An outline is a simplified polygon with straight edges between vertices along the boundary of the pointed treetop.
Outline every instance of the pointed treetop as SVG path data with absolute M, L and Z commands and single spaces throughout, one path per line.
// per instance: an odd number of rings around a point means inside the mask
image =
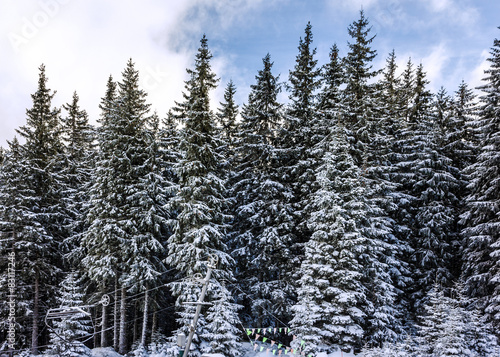
M 311 49 L 313 38 L 311 25 L 309 21 L 305 30 L 305 35 L 304 39 L 300 38 L 298 47 L 299 53 L 296 58 L 296 63 L 294 69 L 289 72 L 289 78 L 291 85 L 291 93 L 289 97 L 292 102 L 290 110 L 290 114 L 295 117 L 306 119 L 312 117 L 312 106 L 315 100 L 314 92 L 319 88 L 320 84 L 318 78 L 320 74 L 320 69 L 316 69 L 317 62 L 314 58 L 317 49 Z

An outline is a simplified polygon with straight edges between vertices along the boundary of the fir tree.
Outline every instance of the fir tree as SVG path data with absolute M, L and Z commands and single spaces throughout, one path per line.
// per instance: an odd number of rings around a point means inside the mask
M 397 154 L 395 180 L 400 186 L 398 191 L 401 212 L 398 214 L 399 226 L 408 228 L 407 240 L 415 252 L 408 262 L 412 267 L 415 282 L 406 293 L 410 294 L 413 309 L 419 309 L 432 281 L 436 280 L 445 287 L 450 287 L 453 279 L 452 258 L 452 232 L 456 231 L 457 201 L 455 194 L 459 184 L 449 158 L 443 153 L 444 139 L 444 121 L 439 118 L 439 111 L 433 108 L 432 96 L 426 87 L 428 82 L 422 65 L 419 65 L 415 74 L 415 83 L 413 99 L 407 112 L 409 117 L 396 135 Z
M 391 149 L 388 145 L 391 141 L 393 127 L 384 112 L 384 100 L 390 90 L 391 83 L 386 85 L 386 93 L 380 90 L 380 86 L 369 82 L 382 71 L 373 70 L 372 63 L 377 53 L 371 46 L 375 36 L 370 35 L 371 28 L 362 10 L 359 19 L 348 26 L 348 32 L 353 41 L 348 43 L 349 51 L 344 60 L 345 78 L 346 86 L 343 92 L 343 106 L 340 113 L 340 123 L 347 131 L 350 152 L 361 173 L 368 205 L 371 211 L 368 219 L 364 222 L 366 234 L 374 244 L 370 247 L 371 261 L 367 261 L 366 282 L 368 297 L 372 304 L 372 309 L 367 317 L 365 327 L 370 343 L 380 344 L 382 341 L 396 339 L 396 333 L 401 327 L 397 319 L 398 311 L 393 307 L 397 291 L 395 282 L 400 286 L 405 283 L 406 267 L 399 261 L 403 251 L 407 250 L 404 243 L 393 234 L 394 221 L 389 217 L 390 212 L 395 210 L 393 199 L 395 186 L 390 180 L 391 165 L 390 161 Z M 386 79 L 391 79 L 392 74 L 388 73 Z
M 318 118 L 315 128 L 313 130 L 318 137 L 315 141 L 317 143 L 315 148 L 318 152 L 318 154 L 323 152 L 323 145 L 327 144 L 324 139 L 328 134 L 330 128 L 337 124 L 338 117 L 342 107 L 342 95 L 341 86 L 344 82 L 344 74 L 342 64 L 342 60 L 339 55 L 339 49 L 335 43 L 330 50 L 329 58 L 329 62 L 322 67 L 321 78 L 322 87 L 319 95 L 317 112 Z
M 64 204 L 68 213 L 69 218 L 69 222 L 67 226 L 68 232 L 68 237 L 65 241 L 65 251 L 70 259 L 76 264 L 82 257 L 79 247 L 79 241 L 85 228 L 85 219 L 88 209 L 88 202 L 89 198 L 88 193 L 91 183 L 91 174 L 93 167 L 93 157 L 96 153 L 94 144 L 95 136 L 94 128 L 89 124 L 87 112 L 80 108 L 78 95 L 75 91 L 71 102 L 62 106 L 68 112 L 66 117 L 61 118 L 62 127 L 61 129 L 63 141 L 65 145 L 64 179 L 66 186 L 62 195 Z
M 372 49 L 371 45 L 375 37 L 370 35 L 371 28 L 363 10 L 361 10 L 359 19 L 348 26 L 348 33 L 353 42 L 348 42 L 349 51 L 344 59 L 345 87 L 343 91 L 343 96 L 344 108 L 342 118 L 342 122 L 344 127 L 349 130 L 350 140 L 356 164 L 361 167 L 366 163 L 366 145 L 371 139 L 370 134 L 372 129 L 375 112 L 375 104 L 373 100 L 374 85 L 368 82 L 381 72 L 372 69 L 372 62 L 376 56 L 376 50 Z
M 462 171 L 475 162 L 478 153 L 479 137 L 475 125 L 477 118 L 477 111 L 476 96 L 466 83 L 462 81 L 457 90 L 451 103 L 450 113 L 445 124 L 446 128 L 446 138 L 444 150 L 445 154 L 453 160 L 453 166 Z M 460 179 L 466 180 L 463 174 Z
M 33 269 L 23 270 L 33 264 L 31 260 L 36 252 L 25 248 L 31 246 L 36 249 L 44 242 L 50 242 L 49 237 L 44 227 L 40 225 L 32 211 L 35 201 L 32 197 L 29 177 L 30 165 L 24 154 L 23 149 L 15 136 L 12 141 L 8 142 L 9 148 L 0 169 L 0 254 L 1 258 L 0 263 L 0 317 L 0 329 L 6 333 L 9 328 L 10 301 L 9 296 L 10 295 L 8 269 L 8 257 L 14 255 L 16 267 L 15 278 L 15 330 L 19 342 L 15 347 L 19 348 L 26 347 L 26 343 L 29 339 L 29 327 L 31 323 L 28 319 L 33 305 L 33 300 L 31 288 Z
M 377 246 L 380 242 L 372 241 L 368 221 L 377 211 L 366 199 L 361 172 L 355 163 L 349 152 L 345 134 L 342 129 L 336 129 L 333 135 L 330 149 L 326 153 L 317 175 L 322 188 L 315 194 L 312 204 L 313 212 L 308 223 L 310 229 L 314 232 L 310 240 L 306 245 L 306 256 L 301 265 L 301 274 L 298 304 L 294 306 L 295 316 L 291 323 L 301 338 L 310 343 L 313 349 L 320 341 L 331 349 L 336 346 L 345 351 L 360 349 L 365 336 L 368 318 L 374 308 L 374 303 L 368 300 L 369 289 L 373 287 L 373 281 L 365 274 L 364 269 L 372 270 L 377 264 Z
M 179 213 L 174 222 L 173 233 L 168 240 L 168 255 L 165 263 L 177 269 L 182 277 L 191 278 L 198 273 L 204 273 L 204 261 L 210 256 L 217 256 L 219 264 L 213 274 L 215 279 L 232 280 L 231 268 L 233 261 L 227 252 L 226 231 L 229 217 L 224 213 L 227 206 L 224 183 L 219 174 L 218 163 L 221 159 L 216 150 L 218 146 L 214 116 L 209 107 L 209 91 L 216 87 L 217 79 L 211 69 L 210 62 L 212 56 L 208 48 L 207 40 L 204 35 L 195 59 L 195 68 L 187 70 L 190 78 L 185 85 L 184 102 L 178 103 L 175 109 L 184 126 L 181 131 L 180 144 L 183 156 L 176 167 L 180 186 L 178 194 L 172 201 L 171 207 Z M 184 301 L 197 301 L 201 289 L 190 281 L 186 281 L 171 284 L 173 294 L 177 299 L 177 305 L 180 311 L 178 322 L 182 331 L 186 332 L 194 312 L 192 307 L 181 306 Z M 207 323 L 205 316 L 201 316 L 198 322 L 199 337 L 204 337 Z M 197 337 L 194 349 L 201 341 Z
M 16 130 L 25 141 L 23 145 L 13 144 L 19 163 L 18 173 L 21 175 L 5 188 L 15 190 L 14 196 L 7 199 L 3 205 L 3 212 L 8 216 L 3 216 L 1 220 L 7 234 L 12 240 L 12 247 L 18 256 L 17 263 L 18 267 L 26 276 L 26 282 L 33 287 L 30 293 L 31 302 L 29 308 L 32 319 L 31 330 L 31 350 L 33 354 L 38 354 L 39 327 L 42 311 L 41 300 L 51 302 L 53 295 L 53 287 L 57 282 L 57 278 L 62 266 L 60 246 L 64 233 L 62 229 L 66 216 L 60 201 L 60 192 L 64 185 L 60 174 L 61 166 L 62 145 L 60 131 L 59 109 L 50 107 L 54 94 L 47 86 L 47 79 L 44 66 L 41 65 L 37 91 L 32 95 L 33 105 L 27 112 L 27 124 Z M 19 207 L 11 207 L 14 202 Z
M 484 85 L 479 88 L 485 93 L 480 98 L 479 125 L 481 133 L 481 141 L 480 152 L 476 162 L 467 169 L 471 179 L 469 186 L 470 193 L 466 201 L 466 210 L 462 215 L 461 219 L 465 227 L 462 233 L 464 237 L 464 271 L 468 291 L 471 297 L 479 298 L 479 305 L 485 312 L 496 328 L 500 326 L 500 271 L 498 262 L 500 257 L 500 198 L 500 108 L 499 100 L 500 90 L 500 41 L 495 39 L 488 61 L 492 64 L 485 72 L 486 76 Z
M 296 218 L 295 226 L 299 229 L 294 232 L 297 243 L 301 244 L 306 241 L 310 235 L 305 225 L 301 224 L 304 212 L 304 208 L 307 204 L 308 195 L 315 190 L 314 185 L 315 181 L 314 170 L 319 160 L 313 149 L 320 138 L 313 130 L 318 128 L 316 111 L 317 101 L 316 91 L 320 86 L 320 68 L 316 68 L 317 61 L 314 57 L 317 49 L 312 48 L 313 37 L 311 24 L 307 23 L 304 39 L 300 38 L 298 47 L 299 53 L 296 57 L 296 63 L 294 69 L 289 73 L 290 89 L 290 104 L 287 109 L 281 135 L 282 139 L 281 151 L 283 151 L 282 174 L 285 179 L 284 183 L 290 187 L 295 197 L 291 202 Z M 295 254 L 302 254 L 299 250 L 295 250 Z
M 420 352 L 424 355 L 433 355 L 437 340 L 439 339 L 443 331 L 441 329 L 443 322 L 446 321 L 449 311 L 451 302 L 449 298 L 445 297 L 443 290 L 440 287 L 436 281 L 426 296 L 427 301 L 423 308 L 424 312 L 420 317 L 419 336 Z
M 212 353 L 219 353 L 226 356 L 232 356 L 237 357 L 242 354 L 240 340 L 238 336 L 240 331 L 237 327 L 240 323 L 238 311 L 241 306 L 231 302 L 233 298 L 223 283 L 216 287 L 216 291 L 213 295 L 212 302 L 213 305 L 207 310 L 207 319 L 209 321 L 207 328 L 210 332 L 205 338 L 210 341 Z
M 157 162 L 156 135 L 157 120 L 148 115 L 150 105 L 146 103 L 146 93 L 138 88 L 139 78 L 131 59 L 123 72 L 123 81 L 118 83 L 118 91 L 114 100 L 110 100 L 113 96 L 113 84 L 109 80 L 106 96 L 103 100 L 103 112 L 102 127 L 99 134 L 100 154 L 96 172 L 96 179 L 91 190 L 92 205 L 87 218 L 90 225 L 82 241 L 86 256 L 83 260 L 88 278 L 104 287 L 112 282 L 117 278 L 120 285 L 120 324 L 119 347 L 120 353 L 124 353 L 127 347 L 126 314 L 126 291 L 142 291 L 154 286 L 163 267 L 160 261 L 160 254 L 163 249 L 159 240 L 165 221 L 162 207 L 165 203 Z
M 236 123 L 238 112 L 238 105 L 236 105 L 234 96 L 236 92 L 236 87 L 231 79 L 228 83 L 224 93 L 224 102 L 220 102 L 220 107 L 217 114 L 217 118 L 223 134 L 223 137 L 229 147 L 232 147 L 235 138 L 236 132 L 237 123 Z
M 291 195 L 290 189 L 281 184 L 278 171 L 277 134 L 283 115 L 282 105 L 276 100 L 279 91 L 278 78 L 272 74 L 272 64 L 269 53 L 263 60 L 263 69 L 258 72 L 255 84 L 251 86 L 248 102 L 243 108 L 239 134 L 235 150 L 235 173 L 232 179 L 232 194 L 236 202 L 235 218 L 233 228 L 235 233 L 232 242 L 233 255 L 237 263 L 237 279 L 242 290 L 251 292 L 246 296 L 242 296 L 240 303 L 246 307 L 244 314 L 252 317 L 246 322 L 262 326 L 275 323 L 273 315 L 282 320 L 289 318 L 290 297 L 293 292 L 293 284 L 285 277 L 291 258 L 290 247 L 291 243 L 290 228 L 292 221 L 288 200 Z
M 84 295 L 79 286 L 81 282 L 77 277 L 75 273 L 70 273 L 61 283 L 57 299 L 59 308 L 71 311 L 70 315 L 61 317 L 61 320 L 54 323 L 54 329 L 50 336 L 49 355 L 53 355 L 65 357 L 90 356 L 90 350 L 82 343 L 83 339 L 89 336 L 91 328 L 91 323 L 89 314 L 80 308 L 84 305 L 83 301 Z

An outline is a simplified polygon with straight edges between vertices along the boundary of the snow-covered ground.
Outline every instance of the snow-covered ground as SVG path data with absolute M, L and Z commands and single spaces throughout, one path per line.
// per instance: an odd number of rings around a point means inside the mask
M 92 353 L 92 357 L 122 357 L 122 355 L 121 355 L 116 352 L 112 348 L 108 347 L 109 348 L 96 348 L 91 350 Z
M 92 357 L 123 357 L 123 356 L 114 351 L 112 348 L 97 348 L 92 350 Z M 262 351 L 264 352 L 254 352 L 251 347 L 250 343 L 243 343 L 244 351 L 244 357 L 275 357 L 271 352 Z M 347 353 L 339 351 L 331 354 L 320 353 L 316 357 L 354 357 L 355 355 L 351 353 Z M 220 354 L 204 354 L 203 357 L 226 357 Z M 152 354 L 148 357 L 162 357 L 166 356 L 162 353 L 160 354 Z M 282 357 L 284 356 L 282 353 Z M 293 355 L 289 355 L 292 357 Z

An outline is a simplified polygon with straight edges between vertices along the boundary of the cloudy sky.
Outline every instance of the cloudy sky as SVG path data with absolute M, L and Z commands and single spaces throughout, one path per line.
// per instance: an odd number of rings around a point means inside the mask
M 230 78 L 237 85 L 239 105 L 245 101 L 263 57 L 269 52 L 275 64 L 275 71 L 284 82 L 294 64 L 298 42 L 308 21 L 312 24 L 318 62 L 323 65 L 327 60 L 330 47 L 336 42 L 344 56 L 347 51 L 347 26 L 359 17 L 359 11 L 363 8 L 377 36 L 372 46 L 378 51 L 374 68 L 382 68 L 388 53 L 394 48 L 401 69 L 410 56 L 415 63 L 423 63 L 433 91 L 442 86 L 452 93 L 463 79 L 472 86 L 479 86 L 493 39 L 500 37 L 499 21 L 500 2 L 487 0 L 209 0 L 0 0 L 0 147 L 13 138 L 16 128 L 25 123 L 25 112 L 32 104 L 30 95 L 36 90 L 39 65 L 45 63 L 49 89 L 58 90 L 53 103 L 58 106 L 71 100 L 72 93 L 76 90 L 80 97 L 82 107 L 88 111 L 93 122 L 99 116 L 98 104 L 104 93 L 108 75 L 118 80 L 128 59 L 132 58 L 140 72 L 142 86 L 149 94 L 150 102 L 162 117 L 176 100 L 180 100 L 186 74 L 185 69 L 191 67 L 201 36 L 206 33 L 213 56 L 213 68 L 221 79 L 219 88 L 213 93 L 214 107 L 221 98 L 225 85 Z

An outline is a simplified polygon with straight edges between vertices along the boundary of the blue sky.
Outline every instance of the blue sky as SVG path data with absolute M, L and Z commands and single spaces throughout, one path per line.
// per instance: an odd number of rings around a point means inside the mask
M 285 82 L 288 78 L 288 71 L 293 68 L 299 40 L 308 21 L 312 24 L 317 57 L 320 65 L 327 61 L 329 50 L 335 42 L 344 56 L 347 51 L 347 26 L 359 17 L 360 8 L 364 10 L 372 25 L 372 32 L 377 35 L 372 46 L 378 53 L 373 68 L 382 68 L 389 51 L 395 49 L 401 71 L 410 56 L 415 63 L 422 62 L 431 82 L 430 87 L 434 92 L 443 85 L 451 94 L 463 79 L 472 86 L 479 86 L 493 39 L 500 37 L 500 2 L 463 0 L 307 0 L 185 0 L 181 1 L 149 0 L 136 1 L 70 0 L 0 0 L 0 145 L 4 146 L 15 134 L 14 129 L 25 123 L 25 110 L 31 106 L 31 95 L 36 89 L 39 64 L 45 63 L 50 89 L 58 90 L 53 103 L 58 106 L 71 100 L 72 93 L 76 90 L 80 96 L 82 107 L 88 111 L 92 122 L 99 116 L 98 104 L 105 91 L 105 84 L 110 73 L 117 80 L 129 57 L 134 60 L 142 78 L 141 84 L 148 93 L 153 109 L 163 116 L 176 100 L 180 100 L 186 74 L 185 69 L 191 67 L 202 33 L 206 33 L 213 56 L 213 68 L 221 79 L 220 86 L 213 94 L 213 107 L 221 100 L 226 82 L 232 78 L 238 89 L 237 99 L 240 105 L 246 100 L 250 86 L 262 64 L 261 59 L 269 52 L 274 62 L 275 73 Z

